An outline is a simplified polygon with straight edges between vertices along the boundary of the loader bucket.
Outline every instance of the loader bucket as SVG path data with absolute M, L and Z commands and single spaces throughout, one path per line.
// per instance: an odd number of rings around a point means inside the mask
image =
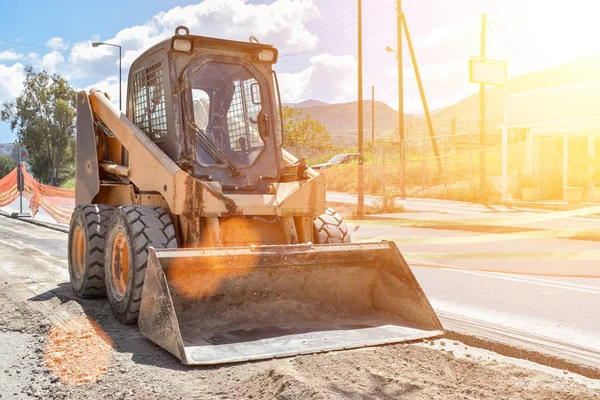
M 443 334 L 443 329 L 435 313 L 404 259 L 393 242 L 322 245 L 278 245 L 193 249 L 150 249 L 138 323 L 142 334 L 176 356 L 185 364 L 209 365 L 288 356 L 417 340 Z

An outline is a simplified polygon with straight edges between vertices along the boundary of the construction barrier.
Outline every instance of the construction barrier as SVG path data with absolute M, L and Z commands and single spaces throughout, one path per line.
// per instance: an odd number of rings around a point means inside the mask
M 33 217 L 37 214 L 40 207 L 59 223 L 69 223 L 75 204 L 75 190 L 63 189 L 42 184 L 36 181 L 30 173 L 21 165 L 24 181 L 24 187 L 23 196 L 30 201 L 30 209 Z M 18 198 L 19 194 L 17 183 L 17 168 L 16 168 L 0 180 L 0 207 L 6 206 L 12 203 Z

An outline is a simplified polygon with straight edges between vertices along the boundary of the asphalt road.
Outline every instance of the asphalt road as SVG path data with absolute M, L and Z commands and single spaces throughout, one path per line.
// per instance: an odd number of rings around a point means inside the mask
M 485 324 L 492 330 L 509 329 L 521 335 L 530 336 L 531 341 L 554 341 L 570 348 L 582 348 L 598 353 L 594 363 L 600 363 L 600 278 L 594 277 L 600 275 L 598 242 L 548 238 L 543 231 L 501 234 L 490 234 L 461 231 L 414 228 L 395 225 L 393 221 L 348 223 L 354 242 L 366 241 L 393 240 L 408 260 L 415 275 L 444 323 Z M 0 246 L 4 236 L 22 243 L 22 247 L 42 250 L 66 266 L 67 234 L 50 230 L 44 237 L 24 234 L 22 229 L 14 227 L 18 222 L 3 218 L 0 227 Z M 473 213 L 482 212 L 474 208 Z M 458 202 L 457 207 L 465 207 Z
M 518 233 L 508 234 L 486 234 L 460 231 L 402 227 L 393 225 L 385 227 L 380 220 L 373 226 L 366 222 L 348 223 L 354 242 L 392 240 L 397 244 L 445 326 L 449 326 L 453 320 L 460 320 L 468 324 L 489 324 L 491 330 L 510 329 L 516 336 L 528 337 L 530 343 L 544 342 L 558 343 L 569 351 L 583 347 L 591 352 L 586 354 L 590 365 L 600 366 L 600 267 L 597 242 L 561 239 L 547 239 L 544 235 L 524 237 Z

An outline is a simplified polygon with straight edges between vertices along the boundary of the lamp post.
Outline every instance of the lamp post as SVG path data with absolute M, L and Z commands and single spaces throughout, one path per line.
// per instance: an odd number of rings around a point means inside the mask
M 122 111 L 122 99 L 121 101 L 122 93 L 121 87 L 122 77 L 122 69 L 121 65 L 122 57 L 122 49 L 120 45 L 113 44 L 104 42 L 93 42 L 92 45 L 94 47 L 98 47 L 102 45 L 117 47 L 119 48 L 119 110 Z

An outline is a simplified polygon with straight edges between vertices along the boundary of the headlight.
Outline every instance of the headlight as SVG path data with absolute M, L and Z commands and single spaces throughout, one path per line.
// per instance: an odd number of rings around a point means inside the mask
M 182 39 L 174 39 L 173 44 L 173 50 L 184 52 L 190 52 L 192 47 L 192 45 L 191 41 Z
M 266 62 L 270 62 L 274 61 L 275 56 L 275 52 L 273 50 L 269 49 L 265 49 L 260 51 L 257 53 L 257 58 L 259 61 Z

